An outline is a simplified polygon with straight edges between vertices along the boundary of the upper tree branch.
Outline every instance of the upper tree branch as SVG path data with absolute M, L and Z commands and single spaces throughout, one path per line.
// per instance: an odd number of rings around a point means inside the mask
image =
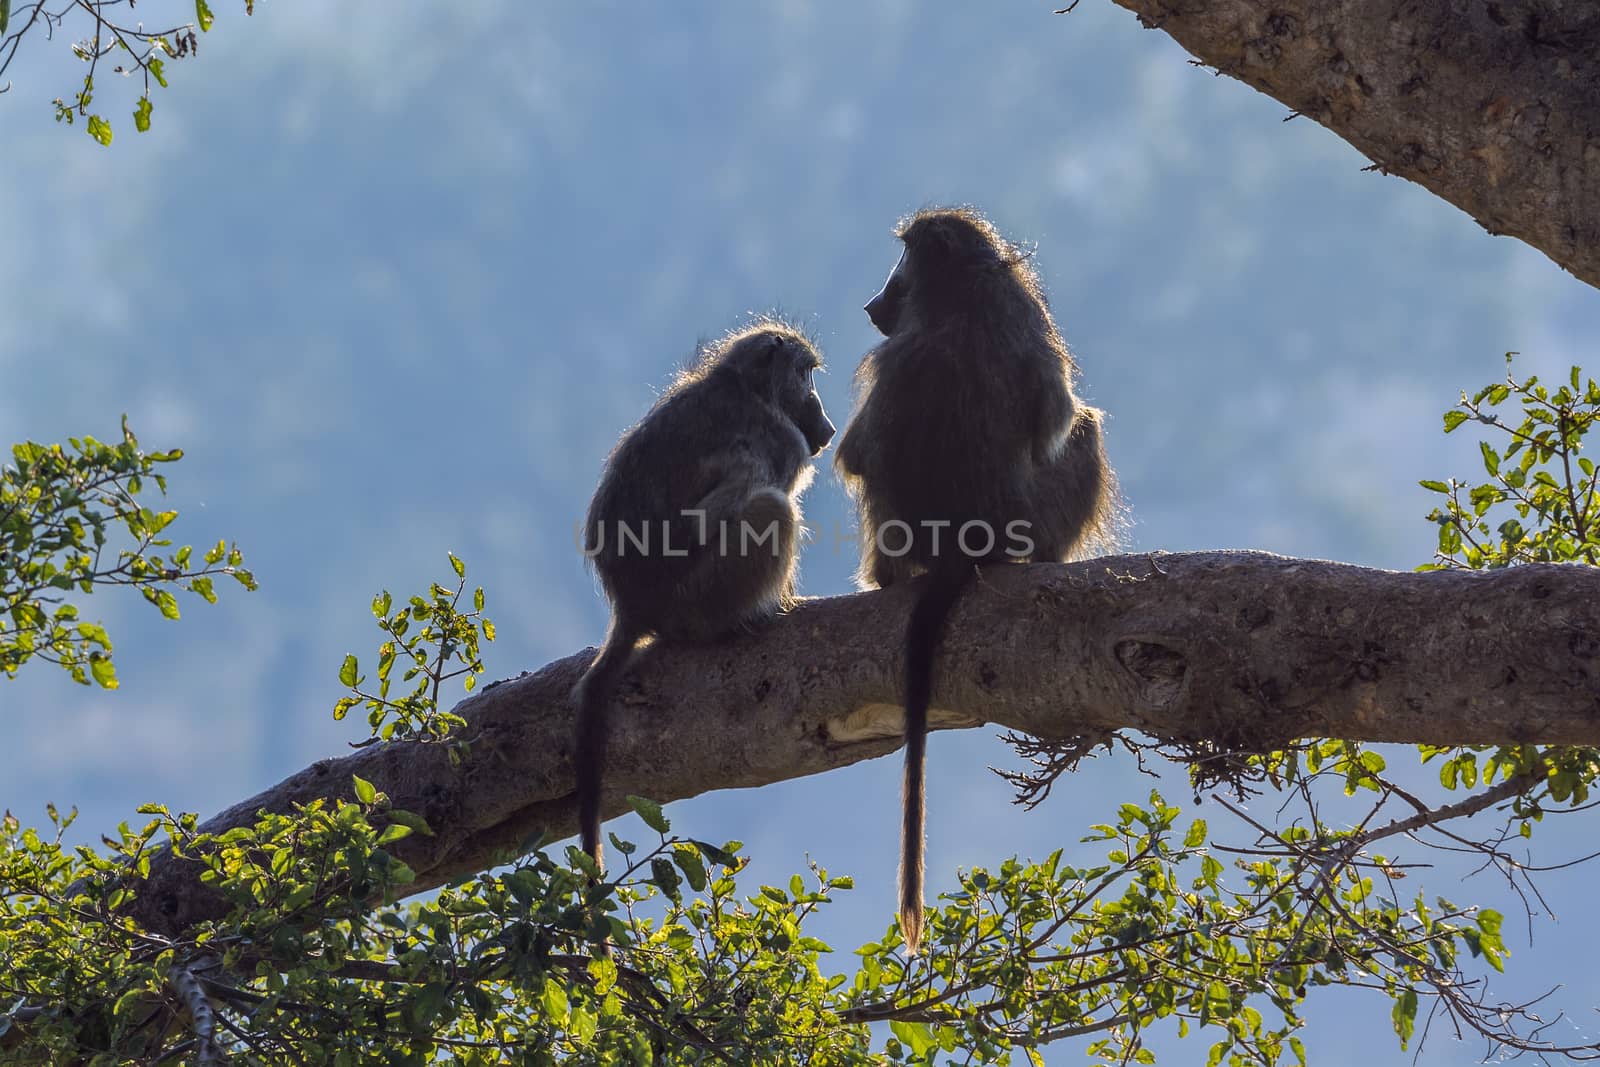
M 1044 737 L 1121 729 L 1268 748 L 1301 736 L 1334 736 L 1373 742 L 1600 744 L 1600 569 L 1534 564 L 1495 572 L 1397 573 L 1244 551 L 1174 555 L 1109 557 L 1072 565 L 994 566 L 964 595 L 951 620 L 935 690 L 935 728 L 995 723 Z M 607 779 L 609 814 L 629 792 L 667 801 L 721 788 L 748 787 L 814 774 L 888 752 L 899 745 L 900 644 L 912 590 L 896 590 L 813 600 L 759 634 L 712 646 L 647 649 L 621 687 Z M 418 892 L 502 861 L 541 828 L 556 838 L 575 832 L 569 691 L 593 655 L 586 651 L 485 690 L 458 705 L 472 747 L 456 767 L 442 745 L 398 741 L 318 763 L 211 819 L 202 829 L 216 832 L 321 796 L 349 796 L 354 773 L 387 790 L 396 805 L 426 817 L 438 836 L 406 838 L 398 851 L 418 873 Z M 170 933 L 218 911 L 218 900 L 198 885 L 192 866 L 157 856 L 135 918 Z
M 1523 239 L 1587 283 L 1600 286 L 1600 5 L 1587 0 L 1409 0 L 1114 0 L 1167 34 L 1207 65 L 1247 83 L 1334 131 L 1386 172 L 1406 177 L 1467 212 L 1490 232 Z

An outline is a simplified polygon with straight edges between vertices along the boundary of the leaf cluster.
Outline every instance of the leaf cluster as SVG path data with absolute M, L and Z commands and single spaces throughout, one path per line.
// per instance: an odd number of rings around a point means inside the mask
M 1427 516 L 1439 528 L 1436 561 L 1420 569 L 1484 569 L 1533 562 L 1600 563 L 1600 531 L 1597 527 L 1597 466 L 1581 452 L 1584 439 L 1600 412 L 1600 385 L 1572 366 L 1568 382 L 1550 390 L 1535 375 L 1519 381 L 1510 369 L 1515 353 L 1507 353 L 1507 378 L 1466 395 L 1443 417 L 1446 434 L 1470 423 L 1491 429 L 1500 443 L 1483 440 L 1478 443 L 1487 481 L 1423 480 L 1420 485 L 1446 499 Z
M 149 30 L 142 19 L 123 17 L 124 5 L 131 14 L 135 0 L 35 0 L 14 5 L 12 0 L 0 0 L 0 79 L 6 73 L 25 39 L 52 43 L 58 38 L 67 41 L 71 56 L 87 66 L 80 87 L 67 98 L 54 99 L 56 122 L 72 125 L 78 117 L 85 119 L 85 131 L 104 147 L 113 140 L 113 124 L 93 107 L 98 89 L 96 79 L 103 63 L 109 64 L 113 74 L 138 77 L 141 89 L 131 117 L 138 132 L 149 131 L 153 109 L 152 86 L 168 87 L 166 63 L 198 54 L 198 31 L 209 32 L 215 19 L 208 0 L 194 0 L 195 21 Z M 255 0 L 243 0 L 246 14 L 253 14 Z M 10 90 L 7 82 L 0 93 Z
M 215 604 L 215 576 L 229 576 L 251 591 L 257 586 L 252 573 L 243 567 L 241 551 L 222 541 L 197 556 L 191 545 L 175 548 L 164 533 L 179 513 L 147 507 L 139 500 L 148 482 L 165 494 L 166 480 L 159 468 L 182 458 L 182 451 L 145 453 L 123 419 L 121 442 L 111 444 L 89 437 L 70 439 L 66 446 L 25 442 L 12 448 L 12 462 L 0 467 L 0 670 L 9 678 L 34 657 L 62 666 L 76 682 L 117 688 L 111 638 L 101 624 L 83 619 L 70 594 L 91 594 L 98 586 L 134 587 L 166 619 L 177 619 L 181 613 L 173 588 L 186 590 Z
M 1364 984 L 1392 992 L 1401 1040 L 1411 1037 L 1419 989 L 1452 976 L 1466 952 L 1503 959 L 1497 914 L 1385 894 L 1378 859 L 1361 872 L 1325 879 L 1292 856 L 1217 856 L 1202 820 L 1180 825 L 1181 811 L 1152 792 L 1147 805 L 1125 804 L 1088 839 L 1104 850 L 1103 862 L 1079 869 L 1061 858 L 968 871 L 931 916 L 927 956 L 906 960 L 897 929 L 855 951 L 855 965 L 842 971 L 807 925 L 852 882 L 812 864 L 808 873 L 740 895 L 741 847 L 674 836 L 658 805 L 629 798 L 658 841 L 648 849 L 612 837 L 619 870 L 601 882 L 585 854 L 569 847 L 564 864 L 539 850 L 410 903 L 394 903 L 413 876 L 398 853 L 431 827 L 358 779 L 353 801 L 319 802 L 214 836 L 196 832 L 194 818 L 151 805 L 147 826 L 106 839 L 107 853 L 60 843 L 67 818 L 46 838 L 7 817 L 0 845 L 0 1043 L 8 1063 L 86 1062 L 101 1065 L 198 1062 L 203 1042 L 244 1063 L 365 1064 L 921 1064 L 1038 1062 L 1036 1048 L 1067 1037 L 1093 1037 L 1088 1051 L 1101 1062 L 1154 1062 L 1145 1036 L 1160 1026 L 1211 1033 L 1209 1064 L 1303 1062 L 1300 1005 L 1313 987 Z M 171 941 L 122 919 L 159 846 L 191 858 L 234 905 L 230 916 Z M 192 975 L 215 1010 L 215 1027 L 205 1037 L 174 994 L 174 975 Z
M 339 681 L 354 694 L 337 700 L 333 718 L 342 719 L 359 703 L 366 707 L 373 740 L 442 741 L 465 722 L 460 715 L 439 709 L 439 693 L 444 682 L 460 677 L 466 692 L 472 692 L 483 669 L 479 642 L 495 640 L 495 624 L 483 615 L 485 595 L 481 586 L 473 590 L 470 610 L 463 611 L 461 602 L 466 590 L 466 565 L 452 553 L 447 555 L 457 580 L 454 590 L 433 582 L 426 596 L 412 595 L 399 608 L 387 589 L 374 597 L 370 610 L 385 638 L 377 652 L 377 691 L 370 690 L 354 653 L 345 655 L 339 670 Z M 401 665 L 400 682 L 415 683 L 410 691 L 390 697 L 395 665 Z

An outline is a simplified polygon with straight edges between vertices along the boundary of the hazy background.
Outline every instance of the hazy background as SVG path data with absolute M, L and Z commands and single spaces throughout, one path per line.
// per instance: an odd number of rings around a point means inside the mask
M 86 606 L 112 628 L 122 689 L 82 689 L 41 663 L 1 688 L 0 805 L 37 824 L 46 801 L 79 806 L 86 840 L 151 799 L 206 815 L 363 736 L 362 724 L 331 721 L 340 657 L 376 647 L 367 602 L 382 587 L 403 595 L 447 576 L 446 549 L 465 558 L 501 635 L 485 655 L 490 679 L 528 670 L 600 639 L 606 611 L 572 540 L 605 452 L 702 338 L 775 308 L 811 329 L 833 364 L 820 389 L 837 424 L 849 414 L 849 373 L 874 336 L 860 309 L 895 261 L 895 218 L 926 203 L 972 202 L 1030 242 L 1090 400 L 1110 411 L 1109 447 L 1132 509 L 1131 549 L 1255 548 L 1403 569 L 1430 559 L 1434 535 L 1417 479 L 1474 473 L 1475 438 L 1442 438 L 1439 417 L 1458 394 L 1502 374 L 1505 350 L 1526 352 L 1523 371 L 1589 363 L 1600 297 L 1518 242 L 1497 238 L 1412 184 L 1360 170 L 1366 161 L 1331 134 L 1240 84 L 1193 67 L 1170 40 L 1102 0 L 1057 17 L 1046 2 L 929 5 L 900 0 L 805 3 L 297 5 L 266 0 L 251 20 L 226 3 L 197 60 L 172 64 L 148 135 L 133 132 L 134 87 L 102 74 L 101 108 L 117 125 L 110 150 L 52 122 L 49 102 L 82 75 L 58 43 L 30 40 L 0 111 L 0 442 L 114 435 L 124 411 L 148 448 L 184 447 L 189 457 L 171 471 L 180 542 L 237 538 L 263 586 L 165 624 L 142 602 L 98 595 Z M 858 884 L 817 928 L 841 953 L 880 934 L 892 915 L 899 756 L 814 779 L 672 805 L 678 827 L 749 845 L 752 889 L 815 858 Z M 1099 855 L 1076 839 L 1149 786 L 1126 758 L 1098 760 L 1025 815 L 986 766 L 1014 762 L 983 730 L 933 738 L 929 857 L 932 888 L 949 887 L 954 869 L 1065 846 L 1080 863 Z M 1488 875 L 1467 887 L 1426 870 L 1412 877 L 1507 909 L 1514 955 L 1507 996 L 1555 984 L 1591 1039 L 1600 987 L 1588 950 L 1600 933 L 1578 871 L 1545 878 L 1560 925 L 1540 924 L 1530 953 L 1520 912 Z M 1307 1045 L 1322 1062 L 1403 1062 L 1381 997 L 1335 994 L 1312 999 Z M 825 535 L 804 556 L 805 592 L 842 593 L 854 562 Z M 837 482 L 823 476 L 807 496 L 808 516 L 828 529 L 849 517 Z M 1425 1063 L 1474 1063 L 1482 1050 L 1436 1029 Z M 1551 861 L 1580 848 L 1585 824 L 1540 836 Z M 153 25 L 193 17 L 185 5 L 147 0 L 137 11 Z M 1198 1063 L 1210 1041 L 1202 1036 L 1163 1058 Z M 1051 1063 L 1081 1063 L 1080 1045 L 1052 1047 Z

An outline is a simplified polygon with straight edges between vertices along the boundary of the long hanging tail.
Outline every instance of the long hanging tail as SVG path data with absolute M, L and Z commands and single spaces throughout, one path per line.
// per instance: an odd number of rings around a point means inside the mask
M 934 658 L 949 614 L 974 572 L 972 561 L 958 558 L 930 572 L 911 611 L 906 634 L 904 700 L 905 722 L 905 758 L 903 788 L 902 859 L 900 869 L 900 922 L 908 957 L 919 952 L 924 922 L 925 776 L 927 721 L 933 677 Z
M 639 639 L 639 634 L 614 620 L 602 649 L 575 689 L 574 695 L 578 708 L 574 762 L 582 847 L 603 870 L 603 851 L 600 839 L 601 815 L 600 811 L 601 791 L 609 734 L 609 710 L 618 681 Z

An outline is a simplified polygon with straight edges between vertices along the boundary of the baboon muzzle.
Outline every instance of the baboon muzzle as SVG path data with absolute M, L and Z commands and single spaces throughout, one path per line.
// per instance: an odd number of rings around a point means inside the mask
M 835 433 L 835 427 L 818 404 L 811 426 L 807 428 L 806 435 L 807 442 L 811 449 L 813 456 L 820 454 L 828 445 Z
M 887 285 L 865 305 L 864 309 L 874 327 L 885 336 L 889 336 L 895 328 L 898 318 L 898 301 L 890 291 L 890 286 Z

